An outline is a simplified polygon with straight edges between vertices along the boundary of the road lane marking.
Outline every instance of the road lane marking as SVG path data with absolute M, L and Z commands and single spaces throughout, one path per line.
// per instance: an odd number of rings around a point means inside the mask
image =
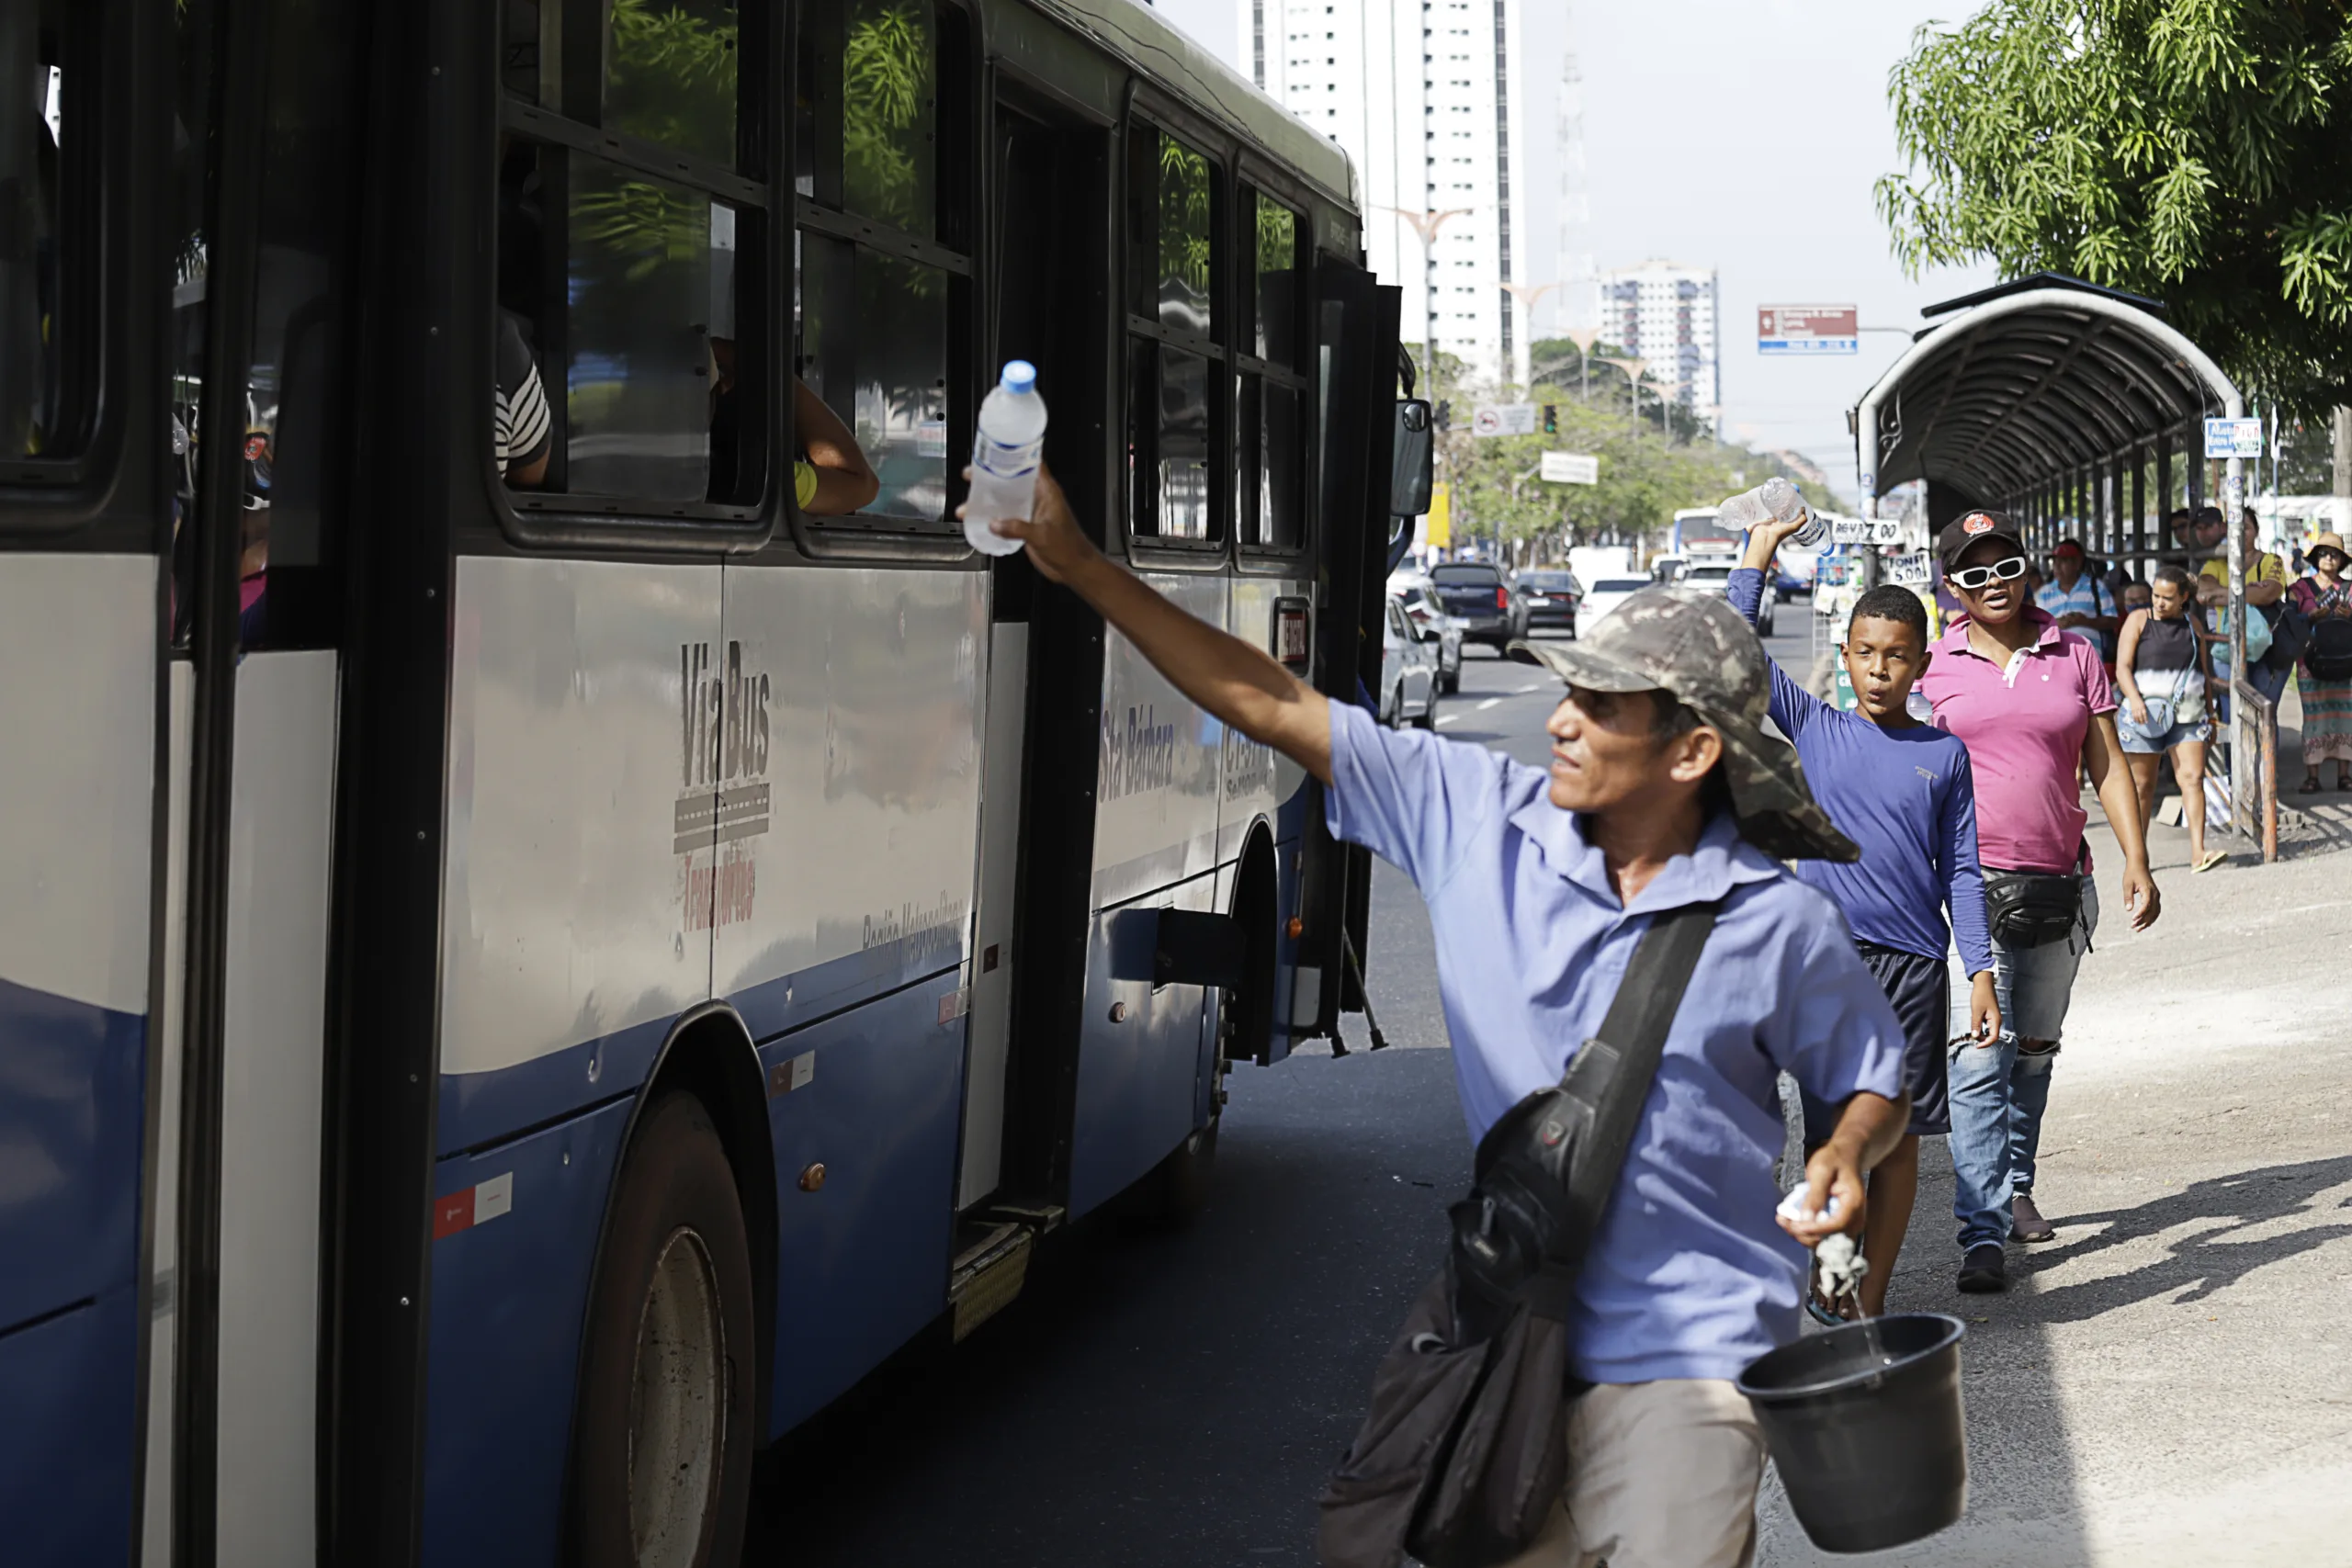
M 1528 684 L 1514 689 L 1512 694 L 1525 694 L 1533 693 L 1541 689 L 1539 684 Z
M 1478 710 L 1483 711 L 1498 705 L 1502 699 L 1498 697 L 1490 697 L 1476 705 Z
M 1439 716 L 1435 722 L 1441 727 L 1453 723 L 1460 717 L 1459 714 L 1446 714 Z

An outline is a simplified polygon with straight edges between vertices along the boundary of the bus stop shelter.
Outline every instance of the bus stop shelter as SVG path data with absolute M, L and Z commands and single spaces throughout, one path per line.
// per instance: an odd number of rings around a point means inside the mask
M 1971 509 L 1994 509 L 2011 515 L 2037 559 L 2063 538 L 2078 538 L 2088 556 L 2143 580 L 2167 560 L 2196 570 L 2199 560 L 2190 542 L 2167 536 L 2164 519 L 2176 509 L 2206 504 L 2210 488 L 2204 421 L 2244 414 L 2240 391 L 2204 352 L 2165 320 L 2161 303 L 2041 273 L 1929 308 L 1910 348 L 1868 389 L 1851 413 L 1864 515 L 1878 517 L 1880 498 L 1899 484 L 1925 481 L 1929 534 Z M 2222 462 L 2217 502 L 2232 525 L 2228 531 L 2232 681 L 2211 689 L 2230 698 L 2226 730 L 2232 828 L 2261 843 L 2266 860 L 2276 858 L 2276 711 L 2245 679 L 2244 574 L 2239 521 L 2244 506 L 2243 460 L 2233 455 Z

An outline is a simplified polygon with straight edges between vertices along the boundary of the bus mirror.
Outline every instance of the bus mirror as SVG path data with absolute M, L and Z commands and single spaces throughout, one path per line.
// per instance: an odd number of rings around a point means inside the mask
M 1408 398 L 1396 401 L 1390 514 L 1396 517 L 1415 517 L 1427 513 L 1430 502 L 1433 475 L 1433 423 L 1430 405 L 1426 400 Z

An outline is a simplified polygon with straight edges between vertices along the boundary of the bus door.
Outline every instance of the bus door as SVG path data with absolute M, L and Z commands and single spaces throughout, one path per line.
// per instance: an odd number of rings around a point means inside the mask
M 140 168 L 138 62 L 158 8 L 83 0 L 15 0 L 0 8 L 0 1543 L 10 1563 L 124 1562 L 130 1557 L 138 1477 L 138 1376 L 148 1297 L 141 1263 L 156 1124 L 151 1110 L 160 1024 L 155 964 L 164 619 L 162 494 L 166 465 L 154 300 L 129 263 L 153 251 L 150 216 L 130 195 Z
M 1377 285 L 1368 271 L 1327 254 L 1318 259 L 1317 287 L 1319 513 L 1327 584 L 1315 626 L 1315 684 L 1334 701 L 1353 702 L 1378 686 L 1384 622 L 1401 289 Z M 1290 1023 L 1293 1039 L 1338 1034 L 1340 1010 L 1360 1010 L 1371 870 L 1369 852 L 1331 840 L 1322 821 L 1320 791 L 1316 793 L 1303 853 L 1300 949 Z
M 1080 998 L 1083 995 L 1103 637 L 1102 623 L 1069 594 L 1048 595 L 1023 555 L 995 564 L 981 850 L 969 1032 L 970 1065 L 957 1208 L 965 1212 L 992 1196 L 1029 1208 L 1058 1201 L 1067 1176 Z M 1111 508 L 1104 411 L 1118 406 L 1106 375 L 1108 132 L 1008 89 L 992 117 L 989 361 L 986 372 L 1016 356 L 1035 363 L 1051 413 L 1046 456 L 1079 518 L 1097 528 Z M 991 1227 L 978 1226 L 969 1240 L 984 1244 Z
M 292 0 L 184 0 L 159 74 L 164 186 L 167 367 L 160 374 L 171 462 L 159 506 L 171 551 L 163 592 L 168 748 L 161 991 L 167 1027 L 158 1084 L 142 1560 L 154 1563 L 298 1563 L 317 1558 L 328 1045 L 328 972 L 343 662 L 345 510 L 355 258 L 358 193 L 361 15 Z

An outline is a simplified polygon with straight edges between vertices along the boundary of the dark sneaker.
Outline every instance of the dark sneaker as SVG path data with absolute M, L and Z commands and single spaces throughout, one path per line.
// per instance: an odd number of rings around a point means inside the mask
M 1996 1293 L 2006 1290 L 2006 1270 L 2003 1248 L 1999 1243 L 1984 1243 L 1968 1249 L 1959 1272 L 1957 1282 L 1959 1291 L 1969 1293 Z
M 2027 1243 L 2047 1242 L 2055 1239 L 2055 1230 L 2039 1212 L 2030 1194 L 2021 1192 L 2014 1195 L 2012 1203 L 2013 1224 L 2010 1239 Z

